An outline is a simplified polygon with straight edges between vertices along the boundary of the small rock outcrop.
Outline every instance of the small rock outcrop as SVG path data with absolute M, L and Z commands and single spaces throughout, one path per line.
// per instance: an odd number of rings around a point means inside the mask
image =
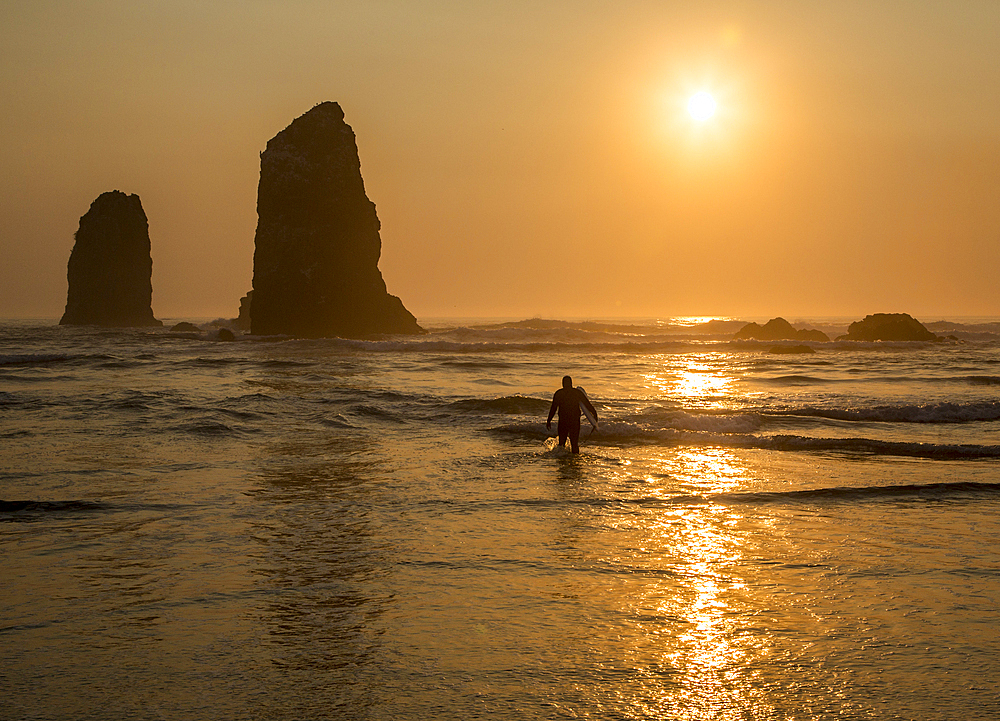
M 422 330 L 397 297 L 389 295 L 378 266 L 381 250 L 380 225 L 375 206 L 366 196 L 355 135 L 337 102 L 324 102 L 311 109 L 270 140 L 261 156 L 261 172 L 258 193 L 258 223 L 255 240 L 253 295 L 250 317 L 251 333 L 258 335 L 284 334 L 305 337 L 332 337 L 361 338 L 379 334 L 418 333 Z
M 919 322 L 906 313 L 877 313 L 866 316 L 863 320 L 852 323 L 849 327 L 847 335 L 839 336 L 836 340 L 867 341 L 932 341 L 939 338 Z
M 151 282 L 152 264 L 147 220 L 138 195 L 131 195 L 115 190 L 101 194 L 81 219 L 68 264 L 68 289 L 66 309 L 60 321 L 60 325 L 94 325 L 116 327 L 159 326 L 163 324 L 154 318 L 151 308 L 152 287 Z
M 237 329 L 242 331 L 249 332 L 251 328 L 251 307 L 253 292 L 252 290 L 240 299 L 240 305 L 237 318 L 233 322 L 233 326 Z
M 822 342 L 829 341 L 829 337 L 821 331 L 813 329 L 806 329 L 796 330 L 785 318 L 777 317 L 770 320 L 763 326 L 754 322 L 749 323 L 742 327 L 734 336 L 734 340 L 758 340 L 769 341 L 786 340 L 815 341 Z
M 728 334 L 738 330 L 744 325 L 744 321 L 734 320 L 729 320 L 713 319 L 707 322 L 693 326 L 689 329 L 693 332 L 708 334 Z
M 189 322 L 180 322 L 170 328 L 170 332 L 195 333 L 200 332 L 200 329 L 195 325 Z

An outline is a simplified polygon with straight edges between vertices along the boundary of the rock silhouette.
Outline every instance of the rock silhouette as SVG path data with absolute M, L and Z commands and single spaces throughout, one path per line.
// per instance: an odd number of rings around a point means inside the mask
M 908 314 L 904 313 L 878 313 L 866 316 L 863 320 L 852 323 L 849 327 L 847 335 L 839 336 L 836 340 L 873 341 L 930 341 L 937 340 L 937 336 Z
M 250 317 L 253 292 L 252 290 L 240 299 L 240 304 L 237 318 L 233 322 L 234 327 L 242 331 L 250 331 L 251 327 Z
M 151 308 L 151 280 L 152 264 L 147 220 L 138 195 L 131 195 L 115 190 L 101 194 L 81 219 L 68 264 L 68 289 L 66 309 L 60 321 L 61 325 L 140 326 L 161 326 L 161 322 L 154 318 Z
M 381 250 L 380 225 L 374 204 L 366 196 L 354 132 L 344 120 L 344 113 L 336 102 L 324 102 L 311 109 L 270 140 L 261 156 L 261 172 L 258 193 L 258 223 L 255 240 L 253 294 L 250 321 L 252 334 L 285 334 L 303 337 L 332 337 L 362 338 L 378 334 L 417 333 L 423 331 L 397 297 L 389 295 L 378 266 Z
M 777 317 L 770 320 L 763 326 L 754 322 L 749 323 L 742 327 L 734 336 L 734 340 L 764 340 L 768 341 L 783 340 L 818 341 L 823 342 L 830 340 L 828 336 L 821 331 L 813 329 L 805 329 L 797 330 L 783 318 Z

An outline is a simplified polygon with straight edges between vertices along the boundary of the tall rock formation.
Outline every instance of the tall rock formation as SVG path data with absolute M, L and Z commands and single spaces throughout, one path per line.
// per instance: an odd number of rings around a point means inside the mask
M 312 108 L 269 141 L 262 155 L 257 208 L 259 217 L 255 240 L 251 333 L 256 334 L 286 334 L 304 337 L 333 337 L 361 338 L 377 334 L 418 333 L 422 330 L 397 297 L 389 295 L 378 265 L 381 251 L 380 226 L 375 207 L 366 195 L 354 132 L 344 121 L 344 113 L 336 102 L 325 102 Z
M 152 285 L 151 280 L 152 264 L 147 220 L 138 195 L 129 195 L 116 190 L 100 195 L 81 219 L 68 264 L 68 290 L 66 310 L 59 324 L 68 325 L 134 326 L 161 326 L 161 322 L 154 318 L 151 308 Z

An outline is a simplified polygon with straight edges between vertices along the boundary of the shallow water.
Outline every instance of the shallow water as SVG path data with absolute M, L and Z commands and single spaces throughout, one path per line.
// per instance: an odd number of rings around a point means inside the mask
M 652 324 L 628 333 L 578 326 L 553 330 L 437 324 L 428 336 L 375 342 L 267 340 L 220 343 L 157 331 L 110 331 L 8 321 L 0 334 L 0 667 L 2 718 L 156 719 L 657 718 L 671 719 L 988 718 L 1000 716 L 1000 400 L 1000 343 L 990 338 L 943 344 L 822 344 L 809 356 L 770 355 L 768 346 L 666 335 Z M 586 387 L 601 414 L 601 430 L 585 436 L 579 458 L 552 447 L 543 423 L 550 399 L 565 371 Z

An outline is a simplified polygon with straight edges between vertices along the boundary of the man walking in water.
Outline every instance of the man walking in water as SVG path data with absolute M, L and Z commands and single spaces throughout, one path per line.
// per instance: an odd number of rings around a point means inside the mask
M 597 419 L 597 413 L 585 394 L 573 387 L 572 378 L 568 374 L 562 378 L 562 388 L 554 393 L 546 424 L 546 429 L 551 430 L 551 421 L 558 410 L 559 417 L 558 427 L 559 446 L 564 446 L 568 436 L 570 440 L 572 453 L 579 454 L 579 439 L 581 428 L 581 402 Z

